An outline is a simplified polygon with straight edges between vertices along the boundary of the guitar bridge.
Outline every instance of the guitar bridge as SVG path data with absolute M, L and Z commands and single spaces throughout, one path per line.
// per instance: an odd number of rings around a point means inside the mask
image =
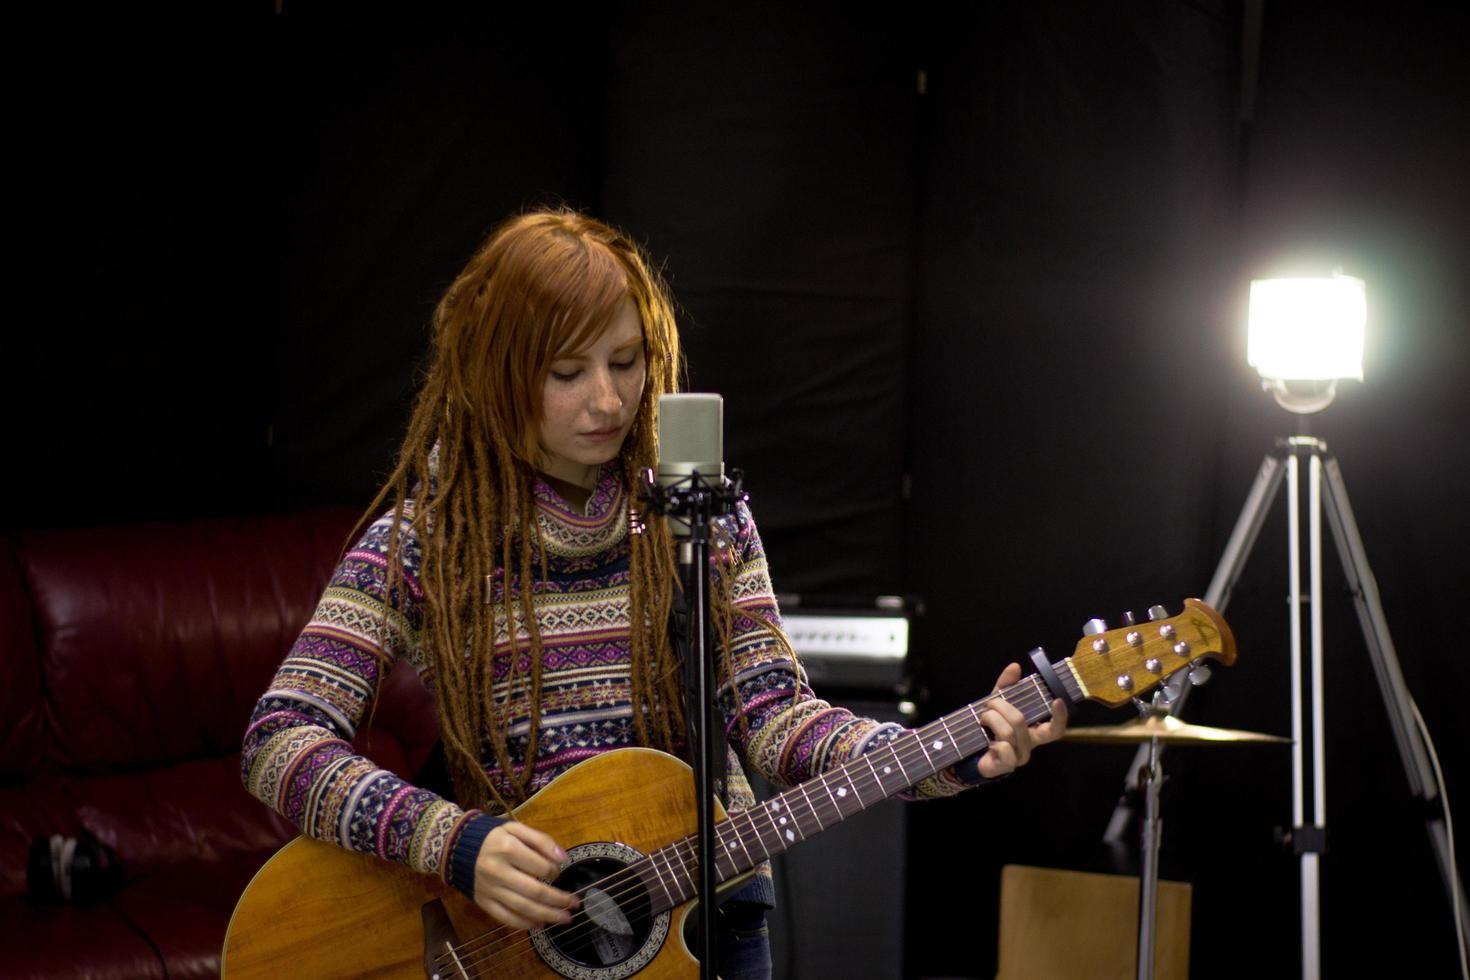
M 425 976 L 430 980 L 468 980 L 468 974 L 455 952 L 460 940 L 441 900 L 436 899 L 421 906 L 421 915 L 424 939 L 424 958 Z

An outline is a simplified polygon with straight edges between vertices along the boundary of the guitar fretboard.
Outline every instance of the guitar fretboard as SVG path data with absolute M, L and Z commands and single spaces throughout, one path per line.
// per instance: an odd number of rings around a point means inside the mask
M 716 827 L 716 864 L 718 881 L 724 882 L 862 810 L 902 792 L 931 775 L 987 749 L 991 738 L 979 719 L 990 696 L 920 728 L 907 731 L 878 748 L 743 811 L 737 811 Z M 679 905 L 698 895 L 698 845 L 693 834 L 653 852 L 633 866 L 659 911 Z M 1002 696 L 1023 712 L 1029 725 L 1048 719 L 1052 696 L 1034 674 L 990 697 Z M 1057 674 L 1072 702 L 1082 697 L 1064 664 L 1058 664 Z

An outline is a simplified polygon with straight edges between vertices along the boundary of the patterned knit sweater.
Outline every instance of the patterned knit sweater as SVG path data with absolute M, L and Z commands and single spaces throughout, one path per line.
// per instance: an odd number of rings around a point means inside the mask
M 432 660 L 425 641 L 421 543 L 408 525 L 411 508 L 400 528 L 404 594 L 394 610 L 385 602 L 392 514 L 378 520 L 343 558 L 310 620 L 253 712 L 243 743 L 242 776 L 249 791 L 310 835 L 434 874 L 472 896 L 474 859 L 485 836 L 500 820 L 411 785 L 353 751 L 350 741 L 395 660 L 406 659 L 433 691 Z M 543 646 L 541 715 L 537 758 L 530 788 L 537 791 L 576 763 L 600 753 L 637 744 L 632 718 L 629 655 L 629 520 L 625 489 L 614 467 L 608 466 L 580 515 L 540 480 L 535 484 L 536 518 L 548 558 L 548 578 L 533 584 L 533 602 Z M 721 546 L 733 550 L 735 618 L 730 653 L 736 676 L 721 687 L 732 766 L 726 783 L 729 808 L 741 809 L 755 800 L 734 753 L 768 780 L 784 786 L 800 782 L 887 742 L 903 729 L 860 717 L 815 697 L 787 654 L 758 622 L 780 623 L 757 527 L 744 506 L 720 521 Z M 531 717 L 524 684 L 511 691 L 509 657 L 498 656 L 493 679 L 496 697 L 512 696 L 509 753 L 518 764 L 523 758 Z M 949 796 L 980 780 L 972 762 L 921 781 L 907 796 Z M 488 776 L 505 792 L 509 784 L 487 750 L 484 760 Z M 528 670 L 529 642 L 521 626 L 522 671 Z M 496 637 L 497 652 L 509 649 L 504 626 Z M 735 698 L 744 708 L 746 723 L 740 724 Z

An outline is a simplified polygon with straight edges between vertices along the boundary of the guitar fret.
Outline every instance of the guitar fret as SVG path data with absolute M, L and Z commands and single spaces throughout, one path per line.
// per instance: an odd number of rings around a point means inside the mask
M 1054 696 L 1049 693 L 1041 681 L 1039 675 L 1031 674 L 1028 679 L 1036 690 L 1041 702 L 1035 718 L 1028 717 L 1028 722 L 1035 723 L 1050 717 L 1050 704 Z
M 679 853 L 679 844 L 662 849 L 671 875 L 675 877 L 676 883 L 680 886 L 678 892 L 680 902 L 695 892 L 695 886 L 694 877 L 682 853 Z M 678 857 L 682 879 L 675 875 L 672 858 L 675 853 Z
M 775 833 L 779 850 L 777 853 L 783 852 L 792 844 L 796 843 L 798 836 L 804 840 L 799 823 L 794 818 L 794 814 L 789 818 L 781 813 L 792 813 L 788 803 L 783 802 L 792 794 L 790 790 L 777 798 L 762 804 L 761 808 Z M 792 823 L 783 834 L 781 827 L 788 823 Z
M 856 810 L 850 808 L 846 811 L 842 811 L 842 804 L 838 804 L 840 813 L 841 811 L 844 817 L 858 810 L 866 809 L 867 805 L 862 798 L 861 793 L 856 784 L 853 773 L 856 764 L 849 762 L 830 775 L 837 775 L 841 780 L 843 784 L 838 786 L 838 797 L 845 800 L 850 791 L 852 798 L 852 804 L 856 804 Z
M 863 759 L 868 765 L 875 781 L 879 793 L 878 800 L 885 799 L 892 795 L 892 791 L 887 788 L 873 763 L 870 755 L 864 755 Z
M 989 747 L 990 743 L 990 738 L 984 727 L 974 703 L 966 707 L 974 719 L 975 729 L 980 738 L 981 745 L 976 751 L 977 753 L 983 751 Z
M 716 831 L 716 838 L 714 847 L 716 875 L 718 881 L 722 881 L 734 876 L 741 870 L 736 860 L 734 852 L 737 847 L 743 846 L 738 837 L 731 841 L 724 840 L 725 833 L 723 829 L 726 824 L 720 824 Z M 728 864 L 728 869 L 720 867 L 722 860 Z
M 771 858 L 771 851 L 762 837 L 757 825 L 755 814 L 751 809 L 736 815 L 743 818 L 755 840 L 763 852 L 763 860 Z
M 839 817 L 845 816 L 843 809 L 838 797 L 833 791 L 831 785 L 828 783 L 827 774 L 823 774 L 820 778 L 822 785 Z
M 875 786 L 878 791 L 874 798 L 873 802 L 876 802 L 884 798 L 882 794 L 882 786 L 875 769 L 868 755 L 864 754 L 859 760 L 867 765 Z M 860 797 L 864 795 L 864 791 L 860 789 L 859 792 Z
M 649 855 L 648 861 L 649 865 L 653 870 L 669 901 L 671 908 L 678 904 L 664 877 L 662 872 L 658 869 L 657 858 L 657 852 Z
M 731 852 L 732 863 L 733 861 L 733 848 L 737 844 L 745 855 L 747 863 L 746 868 L 754 867 L 757 862 L 750 854 L 741 834 L 733 825 L 733 820 L 726 822 L 724 826 L 729 827 L 734 840 L 727 845 Z
M 896 747 L 902 739 L 897 739 L 888 746 L 888 753 L 893 757 L 893 761 L 898 765 L 900 772 L 903 776 L 905 783 L 903 789 L 914 784 L 910 778 L 898 755 Z
M 966 754 L 960 748 L 959 741 L 957 740 L 949 726 L 948 717 L 943 717 L 938 721 L 943 728 L 948 739 L 951 752 L 955 757 L 954 761 L 964 758 Z
M 921 732 L 916 732 L 914 740 L 920 749 L 925 758 L 925 760 L 930 772 L 936 771 L 937 767 L 934 764 L 924 743 L 926 736 Z
M 796 788 L 800 791 L 807 804 L 807 806 L 810 811 L 812 818 L 816 821 L 819 832 L 825 829 L 815 807 L 811 802 L 810 798 L 806 791 L 805 784 L 798 784 Z

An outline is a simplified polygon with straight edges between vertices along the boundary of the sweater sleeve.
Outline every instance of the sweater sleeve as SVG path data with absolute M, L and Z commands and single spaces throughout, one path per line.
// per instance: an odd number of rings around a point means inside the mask
M 417 576 L 421 550 L 405 519 L 400 556 L 404 574 L 401 596 L 387 602 L 388 558 L 392 516 L 377 521 L 338 565 L 313 615 L 254 708 L 242 745 L 242 777 L 248 791 L 310 836 L 399 863 L 438 877 L 472 896 L 474 856 L 488 831 L 500 821 L 476 810 L 467 811 L 429 791 L 414 786 L 354 751 L 351 741 L 397 657 L 407 657 L 422 669 L 419 647 L 424 601 Z
M 776 641 L 768 627 L 780 628 L 780 617 L 759 535 L 748 509 L 742 504 L 724 523 L 723 547 L 726 566 L 733 568 L 735 617 L 731 628 L 730 655 L 735 678 L 723 686 L 721 700 L 728 740 L 752 768 L 773 783 L 792 786 L 883 746 L 906 731 L 901 725 L 858 716 L 817 697 L 808 685 L 805 673 L 781 644 Z M 987 781 L 979 774 L 973 757 L 924 779 L 900 795 L 909 799 L 945 797 Z

